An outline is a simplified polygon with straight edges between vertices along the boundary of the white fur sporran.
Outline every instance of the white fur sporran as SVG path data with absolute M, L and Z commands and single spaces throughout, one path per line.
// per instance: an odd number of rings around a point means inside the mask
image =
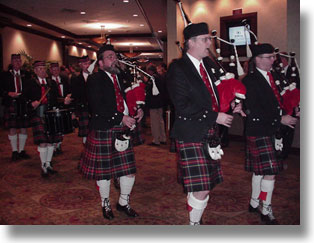
M 120 152 L 125 151 L 129 146 L 129 139 L 121 140 L 116 138 L 115 141 L 115 149 Z

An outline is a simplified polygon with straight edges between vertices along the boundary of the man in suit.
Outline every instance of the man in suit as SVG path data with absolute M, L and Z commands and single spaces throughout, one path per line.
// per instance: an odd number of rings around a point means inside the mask
M 106 44 L 99 49 L 97 56 L 98 64 L 99 68 L 97 72 L 89 76 L 87 83 L 87 94 L 91 118 L 89 124 L 89 132 L 84 151 L 80 161 L 79 168 L 84 177 L 95 180 L 100 193 L 103 216 L 107 219 L 111 220 L 114 216 L 110 203 L 109 197 L 110 191 L 110 182 L 112 178 L 119 178 L 120 184 L 120 195 L 118 203 L 116 205 L 117 210 L 123 212 L 130 217 L 135 217 L 139 215 L 131 207 L 129 203 L 129 199 L 135 180 L 135 173 L 136 171 L 134 153 L 132 143 L 125 139 L 126 145 L 122 150 L 114 145 L 124 132 L 135 125 L 137 119 L 138 123 L 143 117 L 143 113 L 142 109 L 138 109 L 136 114 L 133 118 L 129 116 L 128 108 L 125 101 L 125 81 L 119 68 L 117 57 L 113 46 Z
M 209 193 L 215 186 L 223 181 L 220 161 L 218 157 L 211 157 L 207 146 L 210 144 L 211 150 L 220 153 L 219 145 L 218 124 L 230 127 L 234 116 L 219 111 L 219 96 L 215 84 L 218 68 L 208 56 L 211 43 L 208 27 L 206 23 L 189 24 L 183 31 L 185 41 L 183 57 L 170 64 L 167 75 L 167 79 L 168 91 L 176 112 L 176 118 L 171 133 L 171 137 L 176 139 L 177 149 L 179 160 L 179 166 L 187 196 L 187 203 L 189 214 L 190 225 L 198 225 L 202 223 L 201 219 L 209 198 Z M 234 112 L 240 112 L 242 107 L 238 106 L 234 108 Z
M 283 170 L 283 164 L 281 159 L 276 156 L 276 150 L 280 150 L 281 147 L 280 140 L 276 139 L 276 132 L 281 124 L 292 127 L 296 124 L 297 119 L 289 115 L 283 115 L 281 96 L 275 83 L 271 71 L 273 63 L 275 59 L 274 49 L 272 45 L 267 43 L 263 44 L 252 46 L 252 56 L 251 61 L 254 65 L 254 67 L 243 80 L 243 83 L 246 87 L 247 91 L 245 105 L 247 113 L 247 117 L 245 121 L 246 149 L 246 154 L 245 169 L 250 172 L 253 172 L 252 181 L 252 190 L 251 199 L 249 205 L 249 212 L 260 213 L 262 221 L 267 224 L 279 224 L 272 212 L 271 204 L 275 181 L 275 177 L 279 172 Z M 259 209 L 260 201 L 262 199 L 262 210 Z
M 75 115 L 78 117 L 79 121 L 79 127 L 78 136 L 83 138 L 83 144 L 85 144 L 88 131 L 89 114 L 86 90 L 86 85 L 87 79 L 90 73 L 89 73 L 88 69 L 91 63 L 89 57 L 87 56 L 83 56 L 78 59 L 78 63 L 81 69 L 81 73 L 77 76 L 72 76 L 71 81 L 71 88 L 73 101 L 75 108 Z
M 37 150 L 39 153 L 41 164 L 41 175 L 43 178 L 47 178 L 51 175 L 57 173 L 53 168 L 51 162 L 53 156 L 54 148 L 53 144 L 61 141 L 62 137 L 61 135 L 53 134 L 48 134 L 47 129 L 45 117 L 45 113 L 49 110 L 53 109 L 53 107 L 57 107 L 57 98 L 58 94 L 57 87 L 56 83 L 47 77 L 46 67 L 46 63 L 43 61 L 34 61 L 34 71 L 36 76 L 30 80 L 30 84 L 27 88 L 26 94 L 31 103 L 34 110 L 34 115 L 32 118 L 32 124 L 34 144 L 38 145 Z
M 27 128 L 31 126 L 28 111 L 27 101 L 25 98 L 25 90 L 28 84 L 27 74 L 21 70 L 22 62 L 20 54 L 12 54 L 11 59 L 12 69 L 4 73 L 2 77 L 2 91 L 4 110 L 4 122 L 5 128 L 9 129 L 8 137 L 11 145 L 12 151 L 12 155 L 11 160 L 15 161 L 19 159 L 28 159 L 31 157 L 25 152 L 24 148 L 27 140 Z M 20 129 L 20 133 L 17 134 L 18 129 Z
M 67 77 L 65 76 L 60 76 L 60 68 L 58 63 L 57 62 L 55 63 L 51 63 L 50 66 L 51 79 L 55 82 L 58 88 L 58 99 L 59 97 L 58 104 L 58 108 L 69 108 L 69 106 L 72 100 L 71 97 L 71 92 L 69 82 Z M 55 154 L 61 154 L 62 152 L 61 146 L 62 142 L 62 141 L 55 144 Z

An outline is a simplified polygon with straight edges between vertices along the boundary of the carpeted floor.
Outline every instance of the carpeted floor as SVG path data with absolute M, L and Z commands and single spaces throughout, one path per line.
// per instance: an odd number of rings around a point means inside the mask
M 137 164 L 137 173 L 135 185 L 131 197 L 131 206 L 141 215 L 134 219 L 129 218 L 115 209 L 119 194 L 112 184 L 110 197 L 115 217 L 112 221 L 105 220 L 102 215 L 99 196 L 94 181 L 83 179 L 76 169 L 82 149 L 81 139 L 77 137 L 77 132 L 64 136 L 63 154 L 54 157 L 54 167 L 59 173 L 43 180 L 40 175 L 40 162 L 36 147 L 33 143 L 31 128 L 28 132 L 29 138 L 26 145 L 27 152 L 33 157 L 29 160 L 11 162 L 11 150 L 7 136 L 7 132 L 1 128 L 0 134 L 0 224 L 7 225 L 147 225 L 183 225 L 188 223 L 188 216 L 186 208 L 186 196 L 183 191 L 182 186 L 177 183 L 176 173 L 176 154 L 169 152 L 169 146 L 152 147 L 147 144 L 151 142 L 150 128 L 142 129 L 146 144 L 135 147 L 135 153 Z M 216 187 L 211 193 L 209 202 L 203 217 L 204 224 L 211 225 L 261 225 L 259 214 L 252 214 L 247 211 L 251 187 L 251 174 L 244 171 L 244 145 L 242 141 L 231 140 L 228 148 L 224 149 L 225 154 L 222 160 L 224 182 Z M 287 161 L 289 168 L 277 177 L 272 201 L 274 214 L 281 224 L 288 225 L 300 225 L 300 154 L 291 154 Z

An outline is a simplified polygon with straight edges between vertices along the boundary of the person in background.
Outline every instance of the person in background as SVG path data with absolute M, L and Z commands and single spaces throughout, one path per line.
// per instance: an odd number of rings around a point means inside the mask
M 165 101 L 165 85 L 164 80 L 157 72 L 156 66 L 151 63 L 146 66 L 147 73 L 154 77 L 154 81 L 150 80 L 148 82 L 146 98 L 146 104 L 149 110 L 150 116 L 151 130 L 153 138 L 152 142 L 148 145 L 156 146 L 160 146 L 160 144 L 166 145 L 167 141 L 165 130 L 165 125 L 163 116 L 163 112 Z
M 61 76 L 60 73 L 60 68 L 58 63 L 57 62 L 55 63 L 51 63 L 50 66 L 51 79 L 55 82 L 58 88 L 58 108 L 64 108 L 68 109 L 71 102 L 72 101 L 71 96 L 70 85 L 67 77 L 65 76 Z M 62 153 L 62 149 L 61 147 L 62 141 L 59 142 L 55 144 L 55 149 L 54 153 L 57 155 Z
M 83 56 L 78 59 L 78 63 L 81 69 L 81 73 L 78 76 L 74 75 L 71 78 L 71 89 L 72 93 L 71 97 L 73 100 L 73 104 L 75 108 L 75 113 L 73 113 L 73 118 L 74 120 L 77 116 L 79 120 L 79 127 L 78 136 L 83 138 L 82 139 L 83 144 L 85 144 L 87 135 L 88 133 L 88 126 L 89 116 L 87 96 L 86 89 L 87 91 L 86 85 L 87 87 L 87 79 L 90 73 L 89 74 L 88 67 L 90 66 L 91 62 L 88 56 Z
M 4 122 L 5 128 L 9 129 L 8 139 L 9 139 L 11 145 L 12 153 L 11 160 L 15 161 L 19 159 L 29 159 L 30 157 L 25 150 L 25 145 L 28 137 L 27 132 L 27 128 L 31 126 L 30 121 L 30 116 L 26 98 L 25 95 L 25 90 L 29 84 L 26 73 L 21 70 L 22 62 L 20 54 L 11 54 L 11 68 L 6 72 L 2 74 L 1 96 L 3 97 L 4 113 Z M 20 133 L 17 131 L 20 130 Z
M 288 126 L 292 128 L 297 122 L 297 118 L 283 114 L 282 105 L 282 100 L 278 89 L 274 81 L 273 73 L 271 72 L 275 57 L 274 49 L 272 45 L 267 43 L 252 46 L 252 57 L 250 61 L 254 67 L 242 81 L 247 90 L 246 97 L 244 103 L 247 116 L 245 120 L 246 151 L 245 166 L 245 170 L 253 173 L 252 178 L 252 191 L 249 206 L 249 212 L 256 213 L 260 213 L 262 222 L 271 225 L 279 224 L 272 211 L 272 199 L 275 182 L 275 178 L 283 169 L 282 159 L 276 156 L 276 150 L 280 149 L 281 144 L 276 138 L 276 132 L 281 124 Z M 260 203 L 262 204 L 260 210 Z

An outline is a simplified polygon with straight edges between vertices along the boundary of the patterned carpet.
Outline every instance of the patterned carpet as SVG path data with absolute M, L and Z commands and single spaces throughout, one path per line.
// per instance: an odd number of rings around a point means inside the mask
M 83 179 L 76 168 L 83 148 L 81 143 L 81 139 L 77 137 L 77 132 L 64 136 L 63 154 L 53 158 L 54 167 L 59 173 L 43 180 L 40 175 L 40 163 L 36 148 L 33 144 L 31 128 L 28 132 L 29 138 L 25 148 L 32 158 L 25 161 L 11 162 L 11 150 L 7 136 L 7 131 L 0 129 L 0 216 L 0 224 L 5 225 L 157 225 L 183 225 L 188 223 L 188 216 L 186 208 L 186 198 L 182 186 L 177 183 L 176 174 L 176 154 L 169 152 L 169 146 L 165 145 L 154 147 L 147 145 L 151 140 L 150 128 L 145 128 L 143 132 L 146 144 L 134 147 L 137 164 L 137 173 L 135 185 L 131 197 L 131 205 L 139 213 L 139 217 L 132 219 L 114 209 L 120 193 L 111 184 L 111 201 L 115 217 L 112 221 L 105 220 L 102 215 L 99 196 L 94 181 Z M 230 141 L 229 147 L 224 149 L 225 154 L 222 160 L 224 182 L 216 187 L 211 193 L 209 202 L 203 216 L 203 223 L 209 225 L 261 225 L 260 216 L 247 211 L 250 194 L 251 175 L 244 171 L 244 142 L 235 139 Z M 291 154 L 287 160 L 288 168 L 277 179 L 273 196 L 273 213 L 282 225 L 300 225 L 300 154 Z

